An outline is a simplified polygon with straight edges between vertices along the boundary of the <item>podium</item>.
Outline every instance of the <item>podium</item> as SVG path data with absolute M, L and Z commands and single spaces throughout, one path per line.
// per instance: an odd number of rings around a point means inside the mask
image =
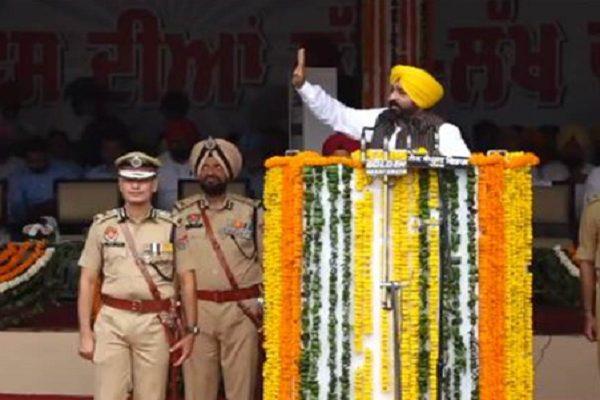
M 478 154 L 466 159 L 429 155 L 425 152 L 369 150 L 355 153 L 352 158 L 322 157 L 310 151 L 268 160 L 264 199 L 266 208 L 264 244 L 265 332 L 264 399 L 532 399 L 533 393 L 531 306 L 531 231 L 532 193 L 530 167 L 538 162 L 534 155 L 523 153 Z

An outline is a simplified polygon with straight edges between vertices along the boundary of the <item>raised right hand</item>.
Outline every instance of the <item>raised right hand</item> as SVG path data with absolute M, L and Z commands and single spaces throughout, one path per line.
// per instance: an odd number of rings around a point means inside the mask
M 292 85 L 297 89 L 301 87 L 304 83 L 306 79 L 305 74 L 305 48 L 300 48 L 297 53 L 297 64 L 293 72 L 292 79 Z

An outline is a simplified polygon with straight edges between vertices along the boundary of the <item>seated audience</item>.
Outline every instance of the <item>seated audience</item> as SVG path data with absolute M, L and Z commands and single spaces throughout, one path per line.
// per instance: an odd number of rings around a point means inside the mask
M 49 154 L 52 161 L 66 168 L 71 170 L 75 174 L 80 175 L 84 172 L 80 165 L 75 162 L 73 158 L 74 151 L 66 133 L 64 131 L 56 130 L 52 130 L 48 135 L 47 141 Z
M 167 121 L 166 128 L 163 136 L 167 150 L 159 156 L 162 165 L 158 172 L 158 179 L 159 185 L 157 203 L 158 208 L 167 210 L 171 210 L 177 198 L 178 192 L 178 181 L 181 179 L 193 179 L 194 175 L 188 163 L 190 152 L 193 146 L 199 139 L 199 134 L 194 124 L 190 121 L 185 119 Z
M 100 154 L 103 164 L 90 168 L 86 173 L 84 178 L 92 180 L 107 179 L 117 179 L 117 170 L 114 164 L 115 160 L 126 153 L 128 149 L 128 145 L 127 138 L 120 134 L 117 133 L 113 134 L 107 134 L 102 137 L 100 148 Z
M 26 166 L 24 162 L 21 158 L 16 157 L 11 154 L 11 147 L 9 139 L 0 139 L 0 180 L 6 180 L 13 174 Z
M 80 177 L 76 173 L 50 158 L 46 142 L 40 137 L 34 137 L 28 141 L 25 147 L 25 166 L 22 171 L 11 176 L 8 182 L 8 214 L 10 222 L 19 224 L 38 219 L 41 215 L 55 215 L 54 186 L 55 181 L 59 179 L 76 179 Z

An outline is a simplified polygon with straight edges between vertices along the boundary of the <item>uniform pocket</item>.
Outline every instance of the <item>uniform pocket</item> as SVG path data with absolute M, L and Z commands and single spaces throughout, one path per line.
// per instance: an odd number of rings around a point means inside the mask
M 109 262 L 115 261 L 123 259 L 127 257 L 127 249 L 123 246 L 110 246 L 104 245 L 103 249 L 105 260 Z

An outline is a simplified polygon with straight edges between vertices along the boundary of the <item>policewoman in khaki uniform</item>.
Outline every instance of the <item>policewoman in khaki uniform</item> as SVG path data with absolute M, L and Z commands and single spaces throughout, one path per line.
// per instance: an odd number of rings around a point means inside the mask
M 220 379 L 223 378 L 226 397 L 231 400 L 247 400 L 254 399 L 259 367 L 259 332 L 262 321 L 262 312 L 259 300 L 261 294 L 262 272 L 261 268 L 262 210 L 259 202 L 226 192 L 227 184 L 238 175 L 242 166 L 242 156 L 234 145 L 224 140 L 211 138 L 195 144 L 190 157 L 190 164 L 198 179 L 204 194 L 191 197 L 175 203 L 176 212 L 187 232 L 188 244 L 179 256 L 187 262 L 196 264 L 199 334 L 190 360 L 183 365 L 187 400 L 216 400 Z
M 600 196 L 596 196 L 595 198 L 591 199 L 585 207 L 580 221 L 579 238 L 579 245 L 577 250 L 576 257 L 581 263 L 580 268 L 582 303 L 585 315 L 584 329 L 584 333 L 587 339 L 591 341 L 597 341 L 597 334 L 600 330 L 598 312 L 600 309 L 600 293 L 597 288 L 597 275 L 596 271 L 600 268 Z M 599 347 L 599 361 L 600 359 L 600 345 Z
M 119 400 L 127 398 L 131 386 L 133 390 L 133 398 L 141 400 L 164 400 L 167 390 L 170 352 L 182 351 L 175 364 L 180 365 L 191 353 L 196 332 L 196 311 L 194 266 L 175 259 L 176 248 L 185 248 L 185 233 L 180 230 L 170 213 L 152 208 L 151 199 L 157 188 L 156 172 L 161 162 L 140 152 L 132 152 L 114 161 L 119 173 L 119 189 L 124 199 L 124 207 L 98 215 L 91 226 L 79 263 L 81 270 L 78 304 L 80 331 L 79 353 L 82 357 L 93 360 L 95 367 L 95 400 Z M 185 314 L 184 320 L 188 331 L 170 350 L 165 324 L 170 322 L 177 294 L 174 280 L 178 281 Z M 102 306 L 92 329 L 91 314 L 95 285 L 101 273 L 103 279 L 101 286 Z

